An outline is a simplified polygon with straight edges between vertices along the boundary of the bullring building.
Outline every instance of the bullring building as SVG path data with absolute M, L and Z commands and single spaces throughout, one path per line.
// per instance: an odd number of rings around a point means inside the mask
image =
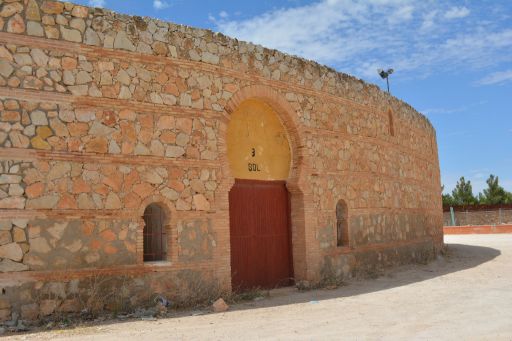
M 143 302 L 147 294 L 160 293 L 170 297 L 195 296 L 199 284 L 224 290 L 273 287 L 308 282 L 364 276 L 391 265 L 428 260 L 443 248 L 440 172 L 435 132 L 430 122 L 409 105 L 356 78 L 312 62 L 204 30 L 60 2 L 31 0 L 2 2 L 3 25 L 0 34 L 0 254 L 1 320 L 8 320 L 14 312 L 35 317 L 58 311 L 79 311 L 91 278 L 99 273 L 122 280 L 131 304 Z

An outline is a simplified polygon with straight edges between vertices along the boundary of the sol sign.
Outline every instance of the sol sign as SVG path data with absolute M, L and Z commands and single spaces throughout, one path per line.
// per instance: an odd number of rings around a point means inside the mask
M 236 111 L 232 113 L 230 122 L 228 126 L 227 139 L 228 158 L 231 170 L 235 178 L 242 179 L 265 180 L 286 180 L 289 174 L 291 159 L 290 147 L 286 132 L 276 112 L 267 104 L 258 100 L 247 100 L 242 103 Z

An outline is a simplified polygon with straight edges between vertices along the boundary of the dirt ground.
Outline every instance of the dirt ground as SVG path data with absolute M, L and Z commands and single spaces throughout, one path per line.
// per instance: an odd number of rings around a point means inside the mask
M 273 291 L 269 298 L 233 306 L 228 313 L 198 315 L 195 311 L 188 316 L 152 321 L 138 321 L 122 322 L 69 330 L 45 332 L 6 337 L 15 340 L 245 340 L 265 339 L 278 340 L 309 340 L 372 339 L 395 340 L 399 339 L 452 340 L 512 340 L 512 234 L 504 235 L 483 235 L 445 236 L 449 249 L 447 255 L 428 265 L 402 267 L 373 280 L 355 281 L 335 290 L 320 290 L 300 292 L 290 288 Z

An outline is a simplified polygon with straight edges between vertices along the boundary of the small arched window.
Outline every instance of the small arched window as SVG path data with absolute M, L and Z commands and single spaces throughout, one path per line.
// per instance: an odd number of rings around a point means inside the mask
M 393 136 L 395 135 L 394 126 L 393 114 L 391 110 L 388 110 L 389 129 L 389 133 L 392 137 Z
M 143 231 L 143 262 L 160 261 L 166 260 L 167 252 L 167 235 L 165 225 L 166 218 L 164 210 L 157 204 L 153 203 L 146 207 L 143 218 L 145 225 Z
M 339 200 L 336 206 L 337 233 L 337 246 L 349 246 L 348 223 L 348 210 L 345 201 Z

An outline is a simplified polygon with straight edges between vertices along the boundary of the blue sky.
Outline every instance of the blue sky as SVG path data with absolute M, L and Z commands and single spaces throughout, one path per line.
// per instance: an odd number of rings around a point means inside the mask
M 155 17 L 169 21 L 208 29 L 314 60 L 384 87 L 384 83 L 377 74 L 376 69 L 392 67 L 397 71 L 391 77 L 391 92 L 397 97 L 406 101 L 428 117 L 437 130 L 443 184 L 450 192 L 461 175 L 472 181 L 475 195 L 485 187 L 485 181 L 491 173 L 499 176 L 502 184 L 507 190 L 512 191 L 512 0 L 435 1 L 427 0 L 269 0 L 251 1 L 229 0 L 82 0 L 77 3 L 106 7 L 121 13 Z

